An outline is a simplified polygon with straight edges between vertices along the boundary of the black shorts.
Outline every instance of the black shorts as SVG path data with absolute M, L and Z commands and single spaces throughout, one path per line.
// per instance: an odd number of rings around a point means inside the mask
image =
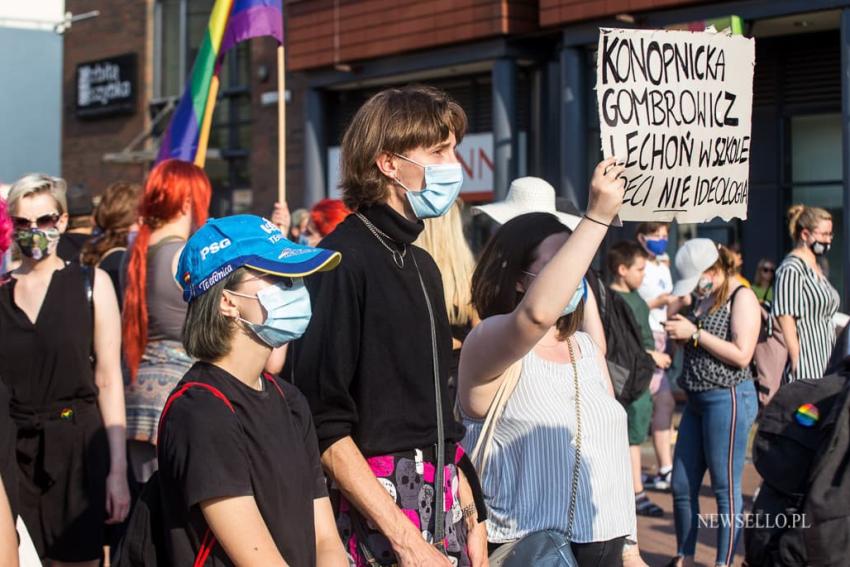
M 41 557 L 64 562 L 78 562 L 100 559 L 103 553 L 106 494 L 106 478 L 109 471 L 110 454 L 107 438 L 101 416 L 96 404 L 92 402 L 73 402 L 58 406 L 49 412 L 41 412 L 37 415 L 18 415 L 17 455 L 19 470 L 20 514 Z

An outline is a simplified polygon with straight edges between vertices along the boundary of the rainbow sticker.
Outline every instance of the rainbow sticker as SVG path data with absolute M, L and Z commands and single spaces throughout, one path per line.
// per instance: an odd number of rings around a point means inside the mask
M 64 420 L 72 419 L 74 412 L 72 408 L 65 408 L 61 410 L 60 414 L 60 418 Z
M 817 407 L 810 403 L 806 403 L 800 406 L 799 406 L 795 413 L 795 419 L 802 427 L 812 427 L 819 419 L 819 411 Z

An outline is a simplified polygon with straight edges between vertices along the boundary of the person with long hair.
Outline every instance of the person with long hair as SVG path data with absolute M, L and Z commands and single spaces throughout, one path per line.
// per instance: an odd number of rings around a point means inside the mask
M 95 223 L 100 231 L 98 235 L 86 242 L 83 247 L 80 261 L 85 265 L 96 266 L 107 271 L 119 296 L 119 305 L 123 302 L 120 290 L 120 270 L 124 254 L 127 249 L 130 234 L 138 230 L 139 212 L 139 201 L 142 188 L 136 183 L 116 182 L 106 188 L 94 212 Z
M 777 269 L 774 287 L 775 298 L 772 308 L 773 315 L 777 317 L 788 348 L 789 362 L 784 375 L 784 381 L 822 378 L 836 339 L 835 327 L 832 319 L 840 306 L 840 296 L 825 275 L 819 263 L 829 251 L 833 237 L 833 222 L 831 214 L 824 209 L 797 204 L 788 209 L 789 231 L 794 247 Z
M 198 359 L 169 396 L 159 432 L 158 450 L 163 522 L 167 527 L 168 564 L 177 565 L 348 566 L 347 559 L 336 529 L 309 408 L 302 394 L 293 386 L 262 371 L 272 351 L 299 337 L 311 321 L 311 303 L 303 279 L 314 272 L 334 268 L 340 261 L 339 253 L 295 245 L 271 222 L 253 215 L 238 215 L 210 221 L 191 237 L 180 256 L 178 272 L 188 310 L 182 338 L 187 352 Z
M 622 167 L 612 158 L 601 162 L 594 171 L 587 214 L 572 233 L 553 214 L 529 213 L 510 220 L 499 229 L 485 249 L 473 275 L 472 298 L 482 320 L 467 337 L 461 352 L 459 376 L 459 403 L 467 430 L 463 445 L 474 454 L 488 508 L 487 529 L 492 561 L 510 552 L 512 546 L 535 532 L 554 531 L 567 538 L 579 566 L 642 565 L 637 548 L 634 493 L 631 481 L 626 412 L 612 394 L 605 358 L 589 335 L 579 331 L 587 289 L 585 274 L 623 200 Z M 504 382 L 518 375 L 518 381 L 497 416 L 485 462 L 477 448 L 486 417 Z
M 708 239 L 698 238 L 686 242 L 676 254 L 676 268 L 680 278 L 671 291 L 676 298 L 688 296 L 695 291 L 697 298 L 691 316 L 673 315 L 664 325 L 671 340 L 684 344 L 684 364 L 679 383 L 688 396 L 679 426 L 674 455 L 672 482 L 677 553 L 670 566 L 693 566 L 699 521 L 699 492 L 707 469 L 710 473 L 711 485 L 717 504 L 717 533 L 716 566 L 731 566 L 743 523 L 742 477 L 749 435 L 758 407 L 751 365 L 760 330 L 761 310 L 754 293 L 739 281 L 734 253 Z
M 478 319 L 472 304 L 471 284 L 475 261 L 464 234 L 462 217 L 463 211 L 463 203 L 459 198 L 444 216 L 425 220 L 425 229 L 414 244 L 426 250 L 432 257 L 440 269 L 446 306 L 451 327 L 453 352 L 450 374 L 451 388 L 455 389 L 461 348 L 464 340 Z
M 77 263 L 63 261 L 56 253 L 59 237 L 68 225 L 64 180 L 35 173 L 18 180 L 11 188 L 8 204 L 14 227 L 14 240 L 22 255 L 21 266 L 6 276 L 0 288 L 0 374 L 11 392 L 11 415 L 17 426 L 16 444 L 20 514 L 29 530 L 40 556 L 54 564 L 73 563 L 96 566 L 103 555 L 104 523 L 120 523 L 127 516 L 129 501 L 126 472 L 124 396 L 120 363 L 120 317 L 114 289 L 103 271 L 84 268 Z
M 333 231 L 351 212 L 341 200 L 333 199 L 324 199 L 315 204 L 310 210 L 308 223 L 302 233 L 301 243 L 311 246 L 317 246 L 321 240 Z
M 177 262 L 186 241 L 194 230 L 206 223 L 212 188 L 203 170 L 192 164 L 175 160 L 166 160 L 157 165 L 148 175 L 139 207 L 140 225 L 138 235 L 130 250 L 126 270 L 122 333 L 128 377 L 126 382 L 128 458 L 133 489 L 147 480 L 156 468 L 155 441 L 159 417 L 169 392 L 191 366 L 192 362 L 181 342 L 182 328 L 186 312 L 180 286 L 175 279 Z

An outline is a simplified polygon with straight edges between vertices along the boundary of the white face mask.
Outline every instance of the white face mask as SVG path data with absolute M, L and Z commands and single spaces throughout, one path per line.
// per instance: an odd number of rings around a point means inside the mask
M 707 276 L 703 275 L 699 280 L 696 287 L 695 291 L 697 295 L 701 297 L 705 297 L 709 295 L 713 288 L 713 283 L 711 279 Z
M 393 154 L 400 158 L 424 169 L 425 187 L 420 191 L 414 191 L 405 186 L 397 177 L 394 181 L 406 191 L 407 198 L 416 217 L 420 219 L 434 218 L 442 216 L 451 208 L 458 196 L 463 182 L 463 171 L 460 163 L 436 164 L 424 165 L 399 154 Z

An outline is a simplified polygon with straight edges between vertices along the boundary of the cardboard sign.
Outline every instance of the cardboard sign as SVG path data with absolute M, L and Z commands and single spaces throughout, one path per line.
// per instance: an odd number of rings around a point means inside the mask
M 669 221 L 675 219 L 683 223 L 705 222 L 717 217 L 746 219 L 748 197 L 753 75 L 755 60 L 754 40 L 742 37 L 707 32 L 601 29 L 598 48 L 597 73 L 597 96 L 603 156 L 616 156 L 625 162 L 626 191 L 620 219 L 632 221 Z

